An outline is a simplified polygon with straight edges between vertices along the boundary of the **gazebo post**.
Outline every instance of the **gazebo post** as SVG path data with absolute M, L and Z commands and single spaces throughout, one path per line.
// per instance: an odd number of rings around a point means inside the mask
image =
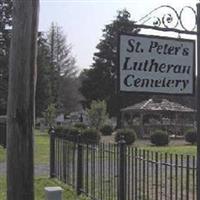
M 121 127 L 124 127 L 124 112 L 120 111 L 121 113 Z
M 175 113 L 175 139 L 177 136 L 177 129 L 178 123 L 177 116 L 178 118 L 177 114 L 178 115 L 176 111 Z
M 144 135 L 144 129 L 143 116 L 144 116 L 142 112 L 140 112 L 140 134 L 142 138 Z
M 130 111 L 130 116 L 131 122 L 131 126 L 133 126 L 133 113 L 134 112 Z
M 159 118 L 161 125 L 162 129 L 164 127 L 165 129 L 162 118 L 162 113 L 159 112 Z

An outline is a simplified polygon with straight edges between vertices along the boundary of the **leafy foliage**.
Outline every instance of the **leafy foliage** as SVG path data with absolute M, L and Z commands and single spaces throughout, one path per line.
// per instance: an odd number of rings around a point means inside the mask
M 73 127 L 72 126 L 69 130 L 68 135 L 72 137 L 74 137 L 74 139 L 78 139 L 79 136 L 81 136 L 81 133 L 80 129 Z
M 8 90 L 8 57 L 7 55 L 3 56 L 0 55 L 0 115 L 5 115 L 6 113 L 7 102 Z
M 76 128 L 81 130 L 85 130 L 87 127 L 84 123 L 80 122 L 79 123 L 75 123 L 74 126 Z
M 91 106 L 90 104 L 90 109 L 87 110 L 89 118 L 90 123 L 92 127 L 96 128 L 98 130 L 100 129 L 107 119 L 108 118 L 107 111 L 107 107 L 105 101 L 92 101 Z
M 47 108 L 43 114 L 46 122 L 50 128 L 51 127 L 52 127 L 54 123 L 54 120 L 56 116 L 56 109 L 55 104 L 49 104 Z
M 82 134 L 83 131 L 80 129 L 73 126 L 69 127 L 61 126 L 59 126 L 55 128 L 55 134 L 61 134 L 65 135 L 68 140 L 70 141 L 77 142 L 80 138 L 81 140 Z
M 62 28 L 57 25 L 52 23 L 48 34 L 40 33 L 38 35 L 38 56 L 37 60 L 38 72 L 36 90 L 36 117 L 42 117 L 43 113 L 47 108 L 51 104 L 55 104 L 56 108 L 61 111 L 70 112 L 76 109 L 81 97 L 78 90 L 79 82 L 76 76 L 77 70 L 76 62 L 74 58 L 71 53 L 71 45 L 67 43 L 66 38 L 62 30 Z M 11 0 L 2 0 L 0 3 L 0 114 L 5 114 L 7 105 L 8 81 L 8 63 L 10 40 L 11 36 L 12 14 L 12 7 L 13 5 Z
M 169 134 L 168 136 L 167 132 L 161 130 L 157 130 L 153 133 L 152 133 L 150 137 L 151 143 L 157 146 L 164 146 L 169 144 Z
M 76 109 L 79 103 L 81 97 L 80 97 L 78 89 L 79 85 L 78 79 L 76 78 L 77 72 L 76 60 L 71 53 L 71 45 L 66 43 L 66 37 L 63 32 L 62 28 L 53 22 L 47 35 L 47 39 L 49 47 L 49 51 L 50 69 L 51 67 L 50 76 L 51 83 L 52 103 L 56 103 L 57 109 L 61 112 L 70 112 Z
M 0 3 L 0 115 L 5 114 L 6 114 L 7 101 L 8 89 L 8 55 L 10 44 L 11 35 L 10 31 L 12 23 L 12 8 L 13 4 L 11 0 L 1 0 Z
M 97 130 L 93 128 L 87 128 L 89 129 L 85 129 L 83 132 L 82 137 L 83 142 L 90 144 L 95 144 L 99 143 L 100 139 L 100 135 L 98 131 L 99 130 Z
M 50 54 L 49 56 L 51 64 L 52 64 L 56 72 L 58 72 L 59 75 L 66 76 L 70 76 L 76 74 L 75 58 L 71 55 L 71 46 L 69 43 L 67 46 L 66 36 L 65 36 L 61 27 L 54 23 L 52 23 L 48 33 L 47 35 L 48 45 L 49 43 Z
M 10 40 L 11 36 L 10 31 L 12 24 L 12 12 L 13 4 L 12 0 L 1 0 L 0 3 L 0 47 L 1 45 L 0 51 L 0 55 L 4 55 L 8 54 L 10 44 Z
M 55 129 L 55 133 L 61 134 L 65 134 L 67 136 L 68 140 L 78 142 L 78 141 L 89 144 L 95 144 L 99 143 L 100 139 L 100 135 L 99 131 L 93 128 L 86 128 L 85 126 L 81 126 L 84 124 L 77 124 L 76 126 L 68 127 L 56 127 Z
M 121 98 L 121 105 L 118 104 L 118 99 L 116 93 L 116 81 L 118 61 L 117 60 L 118 34 L 122 32 L 131 33 L 138 33 L 139 30 L 134 29 L 134 21 L 130 20 L 130 14 L 127 10 L 123 10 L 118 12 L 118 14 L 115 20 L 111 23 L 105 26 L 103 30 L 102 38 L 97 45 L 97 51 L 94 55 L 94 62 L 91 67 L 91 68 L 82 72 L 82 85 L 80 89 L 81 92 L 85 98 L 85 101 L 83 101 L 84 106 L 90 107 L 89 106 L 93 100 L 105 100 L 107 104 L 108 108 L 108 113 L 112 116 L 116 116 L 119 108 L 125 105 L 132 104 L 148 98 L 143 95 L 136 97 L 138 98 L 133 98 L 133 95 L 124 95 Z
M 66 112 L 68 113 L 75 110 L 78 107 L 81 96 L 80 97 L 78 89 L 79 85 L 79 82 L 76 76 L 77 69 L 76 64 L 75 58 L 71 55 L 71 45 L 66 43 L 66 38 L 63 32 L 61 27 L 56 24 L 52 23 L 52 24 L 47 34 L 40 33 L 38 40 L 38 75 L 36 95 L 36 115 L 41 116 L 44 111 L 48 106 L 50 104 L 55 104 L 56 109 L 60 112 Z
M 70 129 L 62 126 L 57 126 L 59 127 L 55 127 L 55 133 L 62 134 L 67 134 L 65 135 L 69 134 Z
M 185 135 L 185 140 L 190 143 L 193 144 L 195 144 L 197 141 L 197 132 L 193 130 L 190 130 L 186 132 Z
M 132 145 L 130 144 L 134 143 L 137 138 L 135 131 L 132 129 L 118 129 L 115 136 L 115 141 L 118 142 L 123 139 L 124 139 L 127 145 Z
M 112 135 L 113 129 L 114 128 L 110 125 L 103 125 L 100 130 L 103 136 L 104 135 Z
M 81 108 L 81 104 L 82 96 L 79 91 L 80 83 L 79 78 L 77 77 L 62 77 L 61 80 L 59 96 L 59 102 L 61 103 L 63 110 L 65 113 L 69 113 L 74 111 L 76 110 L 80 110 Z
M 38 48 L 37 67 L 37 75 L 36 94 L 36 116 L 42 116 L 43 112 L 47 109 L 48 105 L 52 103 L 52 102 L 51 77 L 49 76 L 52 72 L 51 71 L 49 57 L 49 48 L 47 42 L 47 40 L 44 34 L 40 33 L 38 37 Z

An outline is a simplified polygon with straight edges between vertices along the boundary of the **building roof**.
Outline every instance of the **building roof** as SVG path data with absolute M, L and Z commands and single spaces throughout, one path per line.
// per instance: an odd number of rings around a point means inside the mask
M 150 100 L 143 101 L 137 104 L 121 109 L 121 112 L 136 111 L 144 111 L 155 112 L 153 111 L 161 112 L 166 111 L 175 112 L 179 112 L 194 113 L 195 111 L 196 110 L 187 107 L 175 102 L 172 102 L 166 99 L 154 100 L 156 99 L 148 99 Z

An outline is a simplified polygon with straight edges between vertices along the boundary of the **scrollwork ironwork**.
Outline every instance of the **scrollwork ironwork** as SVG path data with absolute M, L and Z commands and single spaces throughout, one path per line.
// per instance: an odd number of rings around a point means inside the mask
M 181 9 L 179 13 L 174 7 L 167 5 L 163 5 L 158 7 L 153 10 L 136 22 L 136 24 L 140 24 L 147 25 L 149 24 L 155 27 L 166 28 L 172 28 L 181 29 L 185 31 L 194 31 L 196 27 L 196 11 L 190 6 L 186 6 Z M 192 28 L 186 27 L 188 26 L 184 23 L 183 16 L 186 10 L 192 11 L 191 12 L 194 18 L 194 20 L 190 22 L 190 27 L 192 22 L 193 23 Z M 161 14 L 161 9 L 162 11 L 164 10 L 165 11 L 163 15 L 163 11 Z

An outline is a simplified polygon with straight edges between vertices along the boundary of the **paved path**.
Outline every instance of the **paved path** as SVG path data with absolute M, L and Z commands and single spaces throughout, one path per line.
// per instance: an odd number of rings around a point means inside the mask
M 35 176 L 48 176 L 49 174 L 49 165 L 44 165 L 46 164 L 42 165 L 41 164 L 39 165 L 35 165 Z M 0 176 L 2 175 L 6 175 L 6 163 L 4 162 L 2 163 L 0 163 Z

